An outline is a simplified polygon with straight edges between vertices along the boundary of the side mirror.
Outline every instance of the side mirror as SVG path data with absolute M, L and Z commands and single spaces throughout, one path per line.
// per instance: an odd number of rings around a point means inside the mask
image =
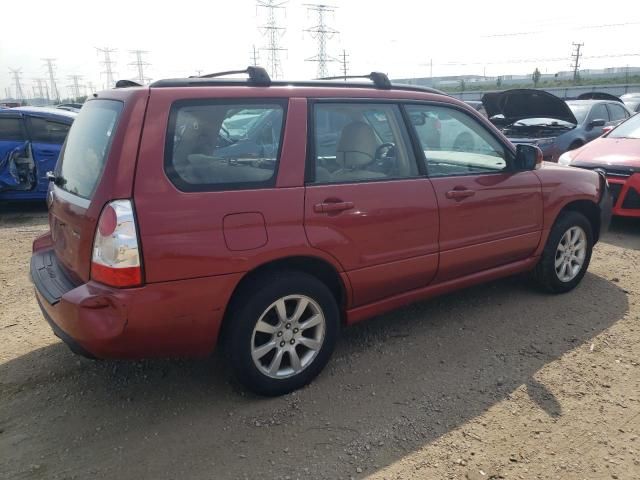
M 589 126 L 590 128 L 601 127 L 605 126 L 606 122 L 604 119 L 595 119 L 589 122 Z
M 520 144 L 516 146 L 516 156 L 515 158 L 516 170 L 521 171 L 528 171 L 538 169 L 542 165 L 543 159 L 543 152 L 536 146 L 524 144 Z

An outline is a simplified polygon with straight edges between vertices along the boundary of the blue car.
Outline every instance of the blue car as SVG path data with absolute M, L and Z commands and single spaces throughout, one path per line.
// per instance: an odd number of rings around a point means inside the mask
M 529 144 L 538 146 L 543 152 L 544 160 L 556 162 L 565 151 L 576 149 L 602 135 L 604 127 L 617 125 L 633 115 L 619 99 L 611 96 L 603 97 L 565 101 L 545 91 L 529 89 L 514 89 L 502 92 L 488 93 L 483 96 L 482 101 L 490 119 L 505 135 L 513 144 Z
M 54 169 L 59 154 L 68 132 L 77 114 L 65 110 L 36 107 L 20 107 L 0 110 L 0 200 L 45 200 L 48 187 L 48 180 L 46 174 Z

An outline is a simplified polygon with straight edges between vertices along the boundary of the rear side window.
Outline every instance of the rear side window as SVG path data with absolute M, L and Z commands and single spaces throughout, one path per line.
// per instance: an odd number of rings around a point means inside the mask
M 62 177 L 62 188 L 74 194 L 87 199 L 91 198 L 102 174 L 118 121 L 123 106 L 122 102 L 111 100 L 92 100 L 85 103 L 70 129 L 65 145 L 61 154 L 58 175 Z
M 165 169 L 172 182 L 182 191 L 202 191 L 269 187 L 274 186 L 282 138 L 286 101 L 271 102 L 180 101 L 173 105 L 170 116 L 165 148 Z
M 32 141 L 36 142 L 56 144 L 63 144 L 70 127 L 70 125 L 41 118 L 31 117 L 29 120 L 29 128 Z
M 22 120 L 16 117 L 12 118 L 6 117 L 0 117 L 0 141 L 27 141 L 26 134 L 23 128 Z
M 607 107 L 609 111 L 611 121 L 623 120 L 629 117 L 628 113 L 621 105 L 613 104 L 608 104 Z

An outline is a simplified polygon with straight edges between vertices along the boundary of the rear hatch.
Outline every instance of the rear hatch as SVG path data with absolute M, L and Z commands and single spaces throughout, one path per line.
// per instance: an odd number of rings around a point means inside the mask
M 97 220 L 104 205 L 109 201 L 115 199 L 131 198 L 137 153 L 148 90 L 143 88 L 107 91 L 86 102 L 70 130 L 56 166 L 54 180 L 48 195 L 50 229 L 56 261 L 76 283 L 83 283 L 89 280 L 92 248 Z

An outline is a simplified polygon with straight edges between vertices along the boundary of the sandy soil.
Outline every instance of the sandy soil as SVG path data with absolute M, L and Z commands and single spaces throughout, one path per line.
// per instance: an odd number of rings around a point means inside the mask
M 329 367 L 311 386 L 285 397 L 264 400 L 245 393 L 233 383 L 220 359 L 140 362 L 91 361 L 73 355 L 52 333 L 37 310 L 27 272 L 32 238 L 46 229 L 46 214 L 41 207 L 0 205 L 0 406 L 0 479 L 154 479 L 295 478 L 546 479 L 640 479 L 640 221 L 616 221 L 610 234 L 596 248 L 590 271 L 574 293 L 554 297 L 532 290 L 522 279 L 507 279 L 415 305 L 346 330 Z

